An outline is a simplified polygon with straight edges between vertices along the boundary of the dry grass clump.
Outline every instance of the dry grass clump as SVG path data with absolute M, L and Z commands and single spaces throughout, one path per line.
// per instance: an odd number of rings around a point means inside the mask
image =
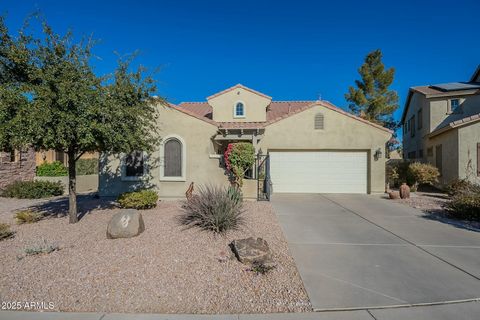
M 216 186 L 201 186 L 199 190 L 198 194 L 189 199 L 184 206 L 185 214 L 180 217 L 181 223 L 188 226 L 197 227 L 217 233 L 224 233 L 229 230 L 236 230 L 244 221 L 242 216 L 243 212 L 243 199 L 241 191 L 238 187 L 231 187 L 227 188 Z
M 36 222 L 42 219 L 43 215 L 40 213 L 31 209 L 27 209 L 27 210 L 18 211 L 15 215 L 15 217 L 17 224 L 32 223 Z

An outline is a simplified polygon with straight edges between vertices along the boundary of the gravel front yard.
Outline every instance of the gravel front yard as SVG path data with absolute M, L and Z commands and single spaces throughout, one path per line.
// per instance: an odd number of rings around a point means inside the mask
M 15 225 L 11 214 L 0 216 L 1 222 L 9 222 L 17 233 L 15 238 L 0 242 L 0 301 L 34 301 L 53 302 L 56 311 L 176 313 L 254 313 L 311 311 L 311 306 L 293 259 L 289 254 L 287 244 L 270 204 L 262 202 L 246 202 L 246 223 L 242 230 L 228 233 L 225 237 L 194 229 L 186 229 L 177 222 L 177 217 L 182 211 L 180 202 L 161 202 L 157 208 L 142 212 L 146 230 L 136 238 L 110 240 L 106 239 L 106 225 L 117 209 L 94 210 L 75 225 L 68 225 L 68 218 L 51 218 L 29 225 Z M 277 268 L 264 275 L 257 275 L 235 260 L 220 261 L 222 256 L 229 252 L 228 244 L 233 240 L 249 236 L 261 237 L 269 242 Z M 44 241 L 58 244 L 62 249 L 49 254 L 25 257 L 24 248 Z

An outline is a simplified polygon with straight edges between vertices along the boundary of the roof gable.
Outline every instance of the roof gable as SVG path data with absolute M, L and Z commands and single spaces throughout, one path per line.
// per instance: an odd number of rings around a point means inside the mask
M 208 122 L 216 125 L 221 128 L 229 128 L 233 129 L 238 128 L 263 128 L 269 125 L 277 122 L 311 108 L 319 105 L 376 128 L 389 133 L 393 133 L 393 131 L 347 112 L 327 101 L 323 100 L 319 101 L 272 101 L 267 109 L 267 122 L 245 122 L 241 123 L 233 122 L 216 122 L 211 119 L 212 107 L 206 102 L 181 102 L 178 106 L 174 106 L 177 110 L 204 120 Z
M 237 85 L 231 87 L 212 95 L 206 98 L 208 100 L 210 100 L 224 94 L 229 92 L 230 91 L 240 88 L 255 94 L 260 96 L 271 100 L 272 99 L 271 97 L 260 92 L 249 88 L 241 84 L 237 84 Z

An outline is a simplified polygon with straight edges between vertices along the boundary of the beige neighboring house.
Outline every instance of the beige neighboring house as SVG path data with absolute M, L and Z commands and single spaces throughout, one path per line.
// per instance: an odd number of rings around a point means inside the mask
M 393 132 L 348 113 L 326 101 L 274 101 L 271 97 L 239 84 L 208 97 L 205 102 L 190 102 L 166 105 L 158 104 L 159 126 L 162 139 L 155 151 L 149 154 L 139 151 L 132 154 L 101 155 L 99 192 L 101 196 L 112 196 L 141 187 L 154 187 L 162 198 L 183 198 L 190 183 L 228 185 L 228 180 L 223 163 L 223 154 L 229 142 L 250 141 L 258 154 L 269 155 L 269 174 L 273 193 L 370 193 L 385 192 L 385 147 Z M 244 195 L 249 198 L 257 198 L 257 181 L 255 177 L 256 169 L 252 168 L 252 180 L 244 180 Z
M 405 159 L 417 160 L 434 164 L 441 172 L 440 183 L 445 184 L 456 178 L 467 179 L 478 183 L 480 175 L 480 65 L 469 81 L 448 83 L 435 85 L 412 87 L 410 89 L 401 121 L 403 126 L 403 151 Z
M 38 166 L 45 162 L 50 163 L 57 161 L 61 162 L 66 166 L 68 166 L 68 157 L 66 153 L 62 151 L 56 151 L 51 149 L 49 150 L 42 150 L 35 152 L 35 157 L 36 165 Z M 98 152 L 93 152 L 89 153 L 86 153 L 81 156 L 80 159 L 96 159 L 100 158 Z

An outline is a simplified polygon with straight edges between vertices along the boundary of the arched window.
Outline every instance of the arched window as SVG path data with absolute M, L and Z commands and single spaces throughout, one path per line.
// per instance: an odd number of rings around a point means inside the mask
M 235 104 L 234 111 L 234 116 L 237 117 L 244 117 L 245 115 L 245 111 L 244 104 L 242 102 L 238 102 Z
M 315 115 L 314 128 L 317 129 L 324 129 L 324 115 L 322 113 L 318 113 Z
M 160 167 L 160 180 L 167 181 L 186 181 L 186 145 L 184 140 L 180 136 L 173 134 L 165 137 L 163 141 L 160 146 L 160 155 L 162 159 Z
M 164 149 L 164 177 L 182 177 L 182 145 L 180 141 L 176 138 L 172 138 L 165 142 Z

